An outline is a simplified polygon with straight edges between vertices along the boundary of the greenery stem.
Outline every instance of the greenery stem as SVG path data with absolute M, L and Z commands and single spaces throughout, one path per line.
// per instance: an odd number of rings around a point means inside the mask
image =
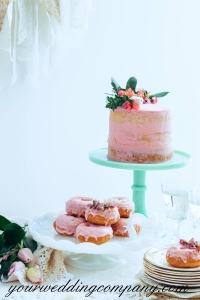
M 2 253 L 0 253 L 0 256 L 8 255 L 15 254 L 13 253 L 18 252 L 18 249 L 12 249 L 14 250 L 10 250 L 6 252 Z
M 20 243 L 18 243 L 18 246 L 21 250 L 23 247 L 23 241 L 22 239 Z

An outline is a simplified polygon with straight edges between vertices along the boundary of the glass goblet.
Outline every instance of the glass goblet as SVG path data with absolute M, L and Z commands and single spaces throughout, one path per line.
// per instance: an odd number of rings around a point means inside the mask
M 199 234 L 200 232 L 200 187 L 198 187 L 194 194 L 189 199 L 189 203 L 190 209 L 192 216 L 193 223 L 193 227 Z
M 189 199 L 193 197 L 195 190 L 195 184 L 191 182 L 183 181 L 170 180 L 162 183 L 161 185 L 163 197 L 166 204 L 167 213 L 167 217 L 173 220 L 175 229 L 173 233 L 172 240 L 177 241 L 179 241 L 180 238 L 179 233 L 180 223 L 187 218 L 187 214 L 189 206 Z

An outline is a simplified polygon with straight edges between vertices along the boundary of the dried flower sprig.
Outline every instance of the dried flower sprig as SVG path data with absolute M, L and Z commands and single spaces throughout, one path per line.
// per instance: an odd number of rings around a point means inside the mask
M 181 238 L 179 243 L 186 248 L 190 249 L 194 249 L 198 252 L 200 252 L 200 242 L 194 240 L 194 238 L 190 239 L 188 243 L 186 240 L 182 239 Z
M 92 204 L 88 204 L 88 207 L 91 209 L 95 209 L 101 212 L 103 212 L 107 209 L 113 210 L 116 207 L 111 203 L 105 203 L 95 200 L 94 199 Z

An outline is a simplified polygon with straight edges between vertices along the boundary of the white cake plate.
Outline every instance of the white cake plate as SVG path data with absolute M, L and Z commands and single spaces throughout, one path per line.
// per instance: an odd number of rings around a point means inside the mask
M 77 241 L 75 237 L 67 237 L 57 234 L 53 226 L 53 223 L 57 216 L 61 214 L 51 213 L 36 217 L 31 221 L 29 223 L 29 230 L 33 238 L 44 246 L 53 248 L 58 250 L 70 252 L 66 260 L 67 264 L 73 267 L 92 270 L 100 270 L 110 268 L 122 262 L 120 253 L 127 251 L 134 251 L 151 246 L 163 236 L 163 228 L 161 223 L 152 218 L 147 218 L 143 215 L 138 213 L 134 213 L 131 218 L 140 220 L 142 227 L 142 229 L 139 235 L 133 234 L 130 238 L 118 237 L 114 237 L 106 243 L 99 245 L 87 242 L 81 243 Z

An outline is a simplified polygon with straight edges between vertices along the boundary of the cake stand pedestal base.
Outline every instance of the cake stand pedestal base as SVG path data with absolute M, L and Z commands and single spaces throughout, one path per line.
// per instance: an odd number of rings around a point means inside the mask
M 141 213 L 147 216 L 147 213 L 145 203 L 145 192 L 147 188 L 145 184 L 146 176 L 146 171 L 142 170 L 134 170 L 133 173 L 133 183 L 134 183 L 131 187 L 131 188 L 133 191 L 132 195 L 132 199 L 135 204 L 135 212 L 137 213 Z
M 122 263 L 122 259 L 121 255 L 117 254 L 88 254 L 84 253 L 82 254 L 77 253 L 77 254 L 69 254 L 65 260 L 66 264 L 72 267 L 80 269 L 91 270 L 103 270 L 111 268 L 121 264 Z

